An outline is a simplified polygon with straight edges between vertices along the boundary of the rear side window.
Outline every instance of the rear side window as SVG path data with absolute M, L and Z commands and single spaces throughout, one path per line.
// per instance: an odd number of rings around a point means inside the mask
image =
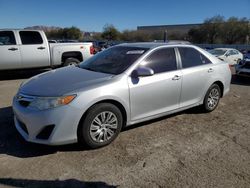
M 160 73 L 165 72 L 172 71 L 177 69 L 176 58 L 174 48 L 163 48 L 165 49 L 160 49 L 154 52 L 149 56 L 145 59 L 143 65 L 145 65 L 150 68 L 154 70 L 154 73 Z
M 14 34 L 12 31 L 0 31 L 0 45 L 16 45 L 16 42 Z
M 197 66 L 208 64 L 212 63 L 211 62 L 211 61 L 198 51 L 192 48 L 179 48 L 180 56 L 181 56 L 182 68 L 187 68 Z
M 20 31 L 19 33 L 21 38 L 22 44 L 27 45 L 38 44 L 42 44 L 43 42 L 43 40 L 39 32 L 33 31 Z

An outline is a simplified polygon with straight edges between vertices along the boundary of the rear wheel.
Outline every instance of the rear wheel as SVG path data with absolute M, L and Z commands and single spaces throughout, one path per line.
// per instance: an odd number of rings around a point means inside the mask
M 208 90 L 205 97 L 203 105 L 203 108 L 205 112 L 210 112 L 214 110 L 218 105 L 221 95 L 221 91 L 220 87 L 216 84 L 213 84 Z
M 81 123 L 80 123 L 78 131 L 78 138 L 79 142 L 88 146 L 91 148 L 98 148 L 107 145 L 113 141 L 118 135 L 121 130 L 123 122 L 123 118 L 121 113 L 119 109 L 114 105 L 109 103 L 101 103 L 95 105 L 89 109 L 85 117 Z
M 67 58 L 63 64 L 63 66 L 73 66 L 71 65 L 75 66 L 81 62 L 77 59 L 75 58 Z

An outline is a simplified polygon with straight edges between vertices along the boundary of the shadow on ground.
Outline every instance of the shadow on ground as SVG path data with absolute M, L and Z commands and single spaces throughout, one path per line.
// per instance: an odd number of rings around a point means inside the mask
M 250 77 L 241 77 L 234 75 L 232 77 L 231 84 L 236 85 L 250 86 Z
M 29 78 L 44 72 L 51 70 L 52 69 L 29 69 L 27 70 L 18 70 L 4 71 L 0 71 L 0 81 L 8 80 L 25 79 Z
M 85 151 L 90 149 L 78 144 L 74 144 L 59 146 L 49 146 L 38 144 L 30 143 L 25 141 L 17 131 L 14 125 L 13 116 L 13 112 L 11 107 L 4 108 L 0 108 L 0 154 L 4 154 L 21 158 L 25 158 L 42 156 L 52 154 L 61 151 L 67 152 L 74 151 Z M 192 109 L 188 110 L 178 113 L 172 115 L 166 116 L 152 120 L 130 126 L 124 129 L 123 131 L 127 131 L 143 126 L 149 125 L 152 123 L 168 118 L 175 116 L 182 113 L 203 113 L 197 107 Z
M 55 153 L 59 151 L 79 151 L 88 150 L 88 148 L 86 148 L 77 144 L 74 144 L 62 146 L 49 146 L 37 144 L 30 143 L 25 141 L 19 134 L 16 129 L 14 125 L 13 116 L 13 112 L 11 107 L 7 107 L 5 108 L 0 108 L 0 154 L 5 154 L 21 158 L 35 157 L 40 156 L 47 155 Z
M 71 188 L 69 187 L 76 188 L 114 188 L 118 186 L 116 186 L 108 185 L 107 183 L 103 182 L 85 182 L 74 179 L 62 180 L 32 180 L 22 179 L 4 178 L 0 178 L 0 185 L 6 186 L 19 187 L 39 188 L 46 188 L 51 187 L 56 188 L 60 187 L 61 188 Z

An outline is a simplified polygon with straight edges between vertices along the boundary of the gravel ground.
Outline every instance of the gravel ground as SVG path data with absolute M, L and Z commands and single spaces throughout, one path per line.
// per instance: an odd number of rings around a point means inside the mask
M 126 187 L 238 187 L 250 187 L 250 79 L 239 80 L 233 77 L 230 93 L 221 100 L 217 109 L 211 113 L 205 114 L 193 109 L 131 127 L 123 131 L 113 143 L 107 147 L 95 150 L 88 150 L 76 144 L 57 147 L 44 146 L 25 142 L 18 134 L 14 127 L 11 101 L 21 82 L 39 72 L 30 70 L 28 73 L 21 72 L 1 73 L 0 80 L 0 187 Z

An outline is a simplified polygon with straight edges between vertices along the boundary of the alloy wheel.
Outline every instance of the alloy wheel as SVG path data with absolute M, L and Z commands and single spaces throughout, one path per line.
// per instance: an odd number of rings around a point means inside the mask
M 99 113 L 93 120 L 90 127 L 90 135 L 93 140 L 100 143 L 105 142 L 109 140 L 114 136 L 116 131 L 118 127 L 118 120 L 115 114 L 109 111 L 105 111 L 100 113 Z
M 213 88 L 210 92 L 207 100 L 207 105 L 210 110 L 214 109 L 217 105 L 219 101 L 220 96 L 220 92 L 219 91 L 217 88 Z

